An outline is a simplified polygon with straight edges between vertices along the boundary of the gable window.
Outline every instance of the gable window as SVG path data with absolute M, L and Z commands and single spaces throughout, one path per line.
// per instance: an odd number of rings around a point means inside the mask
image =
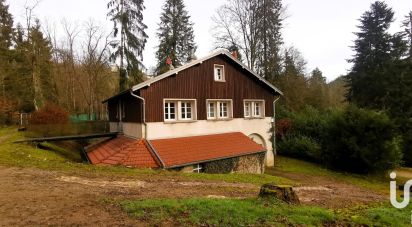
M 222 65 L 214 65 L 214 79 L 215 81 L 224 82 L 225 80 L 224 66 Z
M 164 121 L 168 122 L 179 121 L 186 121 L 195 120 L 195 116 L 196 102 L 195 100 L 165 100 L 164 103 Z
M 264 111 L 264 101 L 262 100 L 245 100 L 244 103 L 244 117 L 247 118 L 262 118 L 265 116 Z
M 232 101 L 230 100 L 207 100 L 207 118 L 208 120 L 221 119 L 230 119 L 232 116 Z

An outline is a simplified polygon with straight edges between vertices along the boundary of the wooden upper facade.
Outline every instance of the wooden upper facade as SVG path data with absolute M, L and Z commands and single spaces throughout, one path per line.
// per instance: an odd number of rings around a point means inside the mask
M 172 107 L 176 109 L 176 119 L 183 115 L 177 109 L 183 109 L 186 102 L 190 102 L 191 121 L 204 120 L 211 120 L 213 109 L 224 108 L 220 102 L 227 102 L 228 106 L 228 114 L 227 118 L 217 118 L 212 120 L 229 120 L 233 118 L 245 118 L 245 114 L 253 108 L 260 105 L 260 117 L 271 117 L 274 115 L 273 110 L 273 100 L 282 93 L 265 81 L 258 77 L 228 54 L 218 54 L 207 59 L 195 62 L 187 68 L 165 76 L 150 83 L 144 82 L 145 86 L 137 87 L 136 91 L 125 92 L 108 100 L 109 119 L 112 123 L 121 121 L 126 122 L 134 122 L 139 123 L 143 122 L 143 102 L 129 93 L 131 92 L 145 100 L 145 122 L 167 122 L 165 115 L 170 110 L 165 110 L 166 102 L 177 102 Z M 222 77 L 216 78 L 217 73 L 222 74 Z M 218 111 L 214 115 L 219 115 Z

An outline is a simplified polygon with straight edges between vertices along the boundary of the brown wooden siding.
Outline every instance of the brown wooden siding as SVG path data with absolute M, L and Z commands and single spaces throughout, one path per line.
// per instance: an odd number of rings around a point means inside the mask
M 167 98 L 186 99 L 197 99 L 197 120 L 206 120 L 206 99 L 233 99 L 233 118 L 243 118 L 243 99 L 261 99 L 265 100 L 265 115 L 268 117 L 273 116 L 273 102 L 276 94 L 271 88 L 259 80 L 233 61 L 224 56 L 217 56 L 197 65 L 182 71 L 175 75 L 168 77 L 140 90 L 140 94 L 146 101 L 146 122 L 163 122 L 163 99 Z M 224 65 L 225 77 L 225 82 L 218 82 L 214 81 L 214 64 Z
M 109 119 L 110 122 L 119 122 L 119 118 L 117 114 L 118 108 L 117 109 L 119 100 L 123 100 L 121 101 L 124 102 L 124 106 L 125 114 L 123 119 L 122 117 L 122 121 L 125 122 L 141 123 L 142 121 L 142 102 L 128 93 L 111 100 L 108 101 Z

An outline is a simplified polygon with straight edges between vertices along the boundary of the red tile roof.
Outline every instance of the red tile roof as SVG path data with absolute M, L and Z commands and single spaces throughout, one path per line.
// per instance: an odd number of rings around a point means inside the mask
M 239 132 L 234 133 L 230 133 L 178 138 L 151 140 L 150 144 L 154 147 L 154 152 L 150 147 L 147 141 L 143 139 L 133 139 L 122 136 L 101 143 L 89 149 L 87 154 L 89 159 L 92 164 L 109 165 L 121 165 L 142 168 L 156 168 L 160 167 L 169 168 L 228 158 L 263 152 L 266 151 L 264 147 L 254 142 L 249 137 Z M 160 157 L 162 163 L 156 158 L 155 153 Z
M 154 168 L 159 167 L 148 146 L 146 141 L 141 139 L 140 140 L 128 138 L 123 136 L 119 136 L 119 137 L 103 142 L 99 144 L 92 148 L 87 154 L 89 159 L 92 164 L 109 165 L 121 165 L 142 168 Z
M 166 168 L 181 166 L 188 164 L 200 163 L 220 159 L 236 157 L 249 154 L 259 153 L 265 151 L 264 147 L 256 143 L 244 134 L 239 132 L 233 133 L 218 134 L 210 135 L 178 138 L 151 140 L 150 142 L 154 149 L 158 153 Z

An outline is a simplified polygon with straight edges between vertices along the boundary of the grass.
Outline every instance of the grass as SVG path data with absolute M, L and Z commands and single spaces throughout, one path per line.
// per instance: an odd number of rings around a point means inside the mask
M 171 225 L 196 226 L 330 226 L 410 226 L 410 211 L 412 207 L 408 209 L 398 210 L 386 204 L 381 204 L 374 207 L 360 206 L 349 209 L 339 210 L 331 210 L 312 206 L 290 205 L 276 200 L 250 199 L 221 199 L 192 198 L 188 199 L 165 199 L 131 200 L 116 202 L 131 216 L 147 223 L 157 226 L 167 224 Z
M 377 204 L 370 206 L 360 206 L 339 210 L 331 210 L 312 206 L 290 205 L 274 200 L 269 201 L 253 198 L 240 200 L 236 199 L 223 199 L 189 198 L 187 199 L 160 199 L 117 201 L 129 214 L 148 223 L 155 225 L 165 224 L 227 226 L 274 225 L 302 225 L 306 226 L 335 225 L 402 226 L 409 226 L 412 206 L 401 210 L 394 209 L 387 203 Z M 41 144 L 46 149 L 40 149 L 27 144 L 16 144 L 12 142 L 24 138 L 22 133 L 17 132 L 16 128 L 0 128 L 0 166 L 37 168 L 46 170 L 59 171 L 70 174 L 94 176 L 137 178 L 141 180 L 171 179 L 186 181 L 194 180 L 199 181 L 210 181 L 240 183 L 250 183 L 258 185 L 271 182 L 278 184 L 295 184 L 296 182 L 275 175 L 279 172 L 295 173 L 310 177 L 314 176 L 329 177 L 367 188 L 388 193 L 388 180 L 378 176 L 364 176 L 335 172 L 325 169 L 318 165 L 285 157 L 278 157 L 276 167 L 268 169 L 267 174 L 260 175 L 246 174 L 184 174 L 176 172 L 142 169 L 132 169 L 118 166 L 102 167 L 79 163 L 79 154 L 73 151 L 51 143 Z
M 360 175 L 349 173 L 336 172 L 325 168 L 317 164 L 286 157 L 278 156 L 276 160 L 276 167 L 267 169 L 266 173 L 276 175 L 278 171 L 293 173 L 298 173 L 310 176 L 318 176 L 335 179 L 355 185 L 368 189 L 383 193 L 388 193 L 388 187 L 389 177 L 381 175 Z
M 119 203 L 127 213 L 139 219 L 148 222 L 153 225 L 161 225 L 165 223 L 171 223 L 175 225 L 191 225 L 214 226 L 227 226 L 276 225 L 280 224 L 287 225 L 318 225 L 332 222 L 335 218 L 333 212 L 321 208 L 300 206 L 293 206 L 274 200 L 246 199 L 241 200 L 235 199 L 218 199 L 193 198 L 180 200 L 172 199 L 165 199 L 163 200 L 155 199 L 136 201 L 124 201 Z
M 83 174 L 99 176 L 118 177 L 129 177 L 138 178 L 142 180 L 155 180 L 161 178 L 172 178 L 177 180 L 194 181 L 214 181 L 234 183 L 250 183 L 260 185 L 265 183 L 274 182 L 278 184 L 293 184 L 293 182 L 285 178 L 270 175 L 240 174 L 183 174 L 178 172 L 146 169 L 136 169 L 119 166 L 95 166 L 80 162 L 80 156 L 78 151 L 74 151 L 64 148 L 52 143 L 42 143 L 40 147 L 45 149 L 37 148 L 33 145 L 21 143 L 17 144 L 12 141 L 24 139 L 23 134 L 19 132 L 13 127 L 0 128 L 0 165 L 6 166 L 21 167 L 37 168 L 45 170 L 60 171 L 72 174 L 83 175 Z

